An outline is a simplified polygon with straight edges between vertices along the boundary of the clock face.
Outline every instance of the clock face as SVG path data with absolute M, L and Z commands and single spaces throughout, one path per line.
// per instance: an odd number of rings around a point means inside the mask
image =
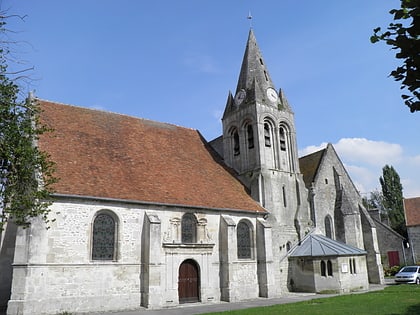
M 272 102 L 274 102 L 278 100 L 278 96 L 276 91 L 272 88 L 268 88 L 266 92 L 268 99 Z
M 238 91 L 234 99 L 236 105 L 240 105 L 244 100 L 246 96 L 246 91 L 243 89 L 242 89 Z

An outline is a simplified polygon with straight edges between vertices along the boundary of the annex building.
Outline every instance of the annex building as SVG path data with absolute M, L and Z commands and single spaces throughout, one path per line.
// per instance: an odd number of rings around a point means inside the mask
M 41 219 L 34 219 L 30 228 L 22 230 L 10 223 L 1 236 L 0 259 L 0 303 L 10 315 L 51 314 L 62 312 L 92 312 L 171 307 L 190 302 L 206 303 L 231 302 L 261 297 L 272 298 L 292 291 L 315 292 L 348 292 L 366 290 L 370 283 L 383 283 L 383 274 L 375 224 L 362 204 L 362 199 L 332 146 L 299 159 L 293 111 L 282 90 L 277 90 L 271 79 L 252 30 L 250 30 L 235 93 L 229 93 L 222 120 L 223 128 L 221 136 L 211 141 L 204 140 L 199 131 L 150 120 L 36 99 L 42 110 L 42 121 L 55 131 L 43 136 L 37 143 L 57 164 L 56 176 L 61 179 L 55 186 L 54 202 L 51 207 L 51 219 L 55 219 L 47 230 Z

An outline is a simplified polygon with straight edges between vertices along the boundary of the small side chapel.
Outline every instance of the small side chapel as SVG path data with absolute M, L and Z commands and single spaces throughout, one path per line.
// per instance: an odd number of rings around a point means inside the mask
M 209 142 L 196 130 L 134 117 L 36 99 L 42 111 L 41 120 L 55 131 L 42 136 L 37 143 L 57 164 L 56 174 L 60 179 L 55 188 L 54 201 L 51 207 L 51 219 L 55 219 L 48 230 L 41 219 L 34 219 L 29 229 L 16 228 L 11 221 L 1 235 L 0 252 L 0 304 L 9 315 L 54 314 L 61 312 L 96 312 L 175 307 L 183 303 L 213 303 L 277 297 L 291 291 L 320 291 L 349 292 L 368 289 L 369 283 L 383 283 L 383 277 L 375 225 L 362 204 L 362 200 L 332 146 L 299 159 L 293 111 L 281 89 L 277 92 L 251 28 L 248 38 L 235 94 L 229 92 L 222 120 L 223 132 L 221 136 Z

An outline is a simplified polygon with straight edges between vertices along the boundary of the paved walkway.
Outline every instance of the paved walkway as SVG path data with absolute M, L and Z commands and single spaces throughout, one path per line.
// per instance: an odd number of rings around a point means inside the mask
M 268 298 L 261 298 L 233 303 L 223 302 L 215 304 L 205 304 L 197 303 L 185 304 L 175 307 L 155 310 L 151 310 L 143 308 L 137 310 L 120 312 L 98 313 L 91 313 L 91 315 L 99 315 L 97 314 L 106 315 L 175 315 L 179 314 L 186 315 L 194 315 L 215 312 L 219 312 L 265 306 L 292 303 L 309 300 L 317 298 L 325 298 L 335 296 L 338 294 L 326 294 L 304 293 L 289 293 L 279 298 L 266 299 Z M 385 285 L 370 285 L 369 291 L 376 291 L 384 289 Z

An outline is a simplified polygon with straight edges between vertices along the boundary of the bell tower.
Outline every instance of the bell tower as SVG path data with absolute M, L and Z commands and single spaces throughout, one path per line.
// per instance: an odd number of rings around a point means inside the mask
M 288 234 L 285 240 L 293 243 L 294 236 L 299 239 L 303 230 L 310 226 L 309 211 L 307 200 L 307 190 L 304 185 L 302 174 L 300 173 L 294 119 L 294 114 L 282 90 L 277 91 L 269 73 L 255 38 L 253 30 L 250 29 L 235 94 L 229 92 L 227 102 L 222 120 L 223 128 L 223 153 L 226 164 L 237 171 L 243 183 L 250 189 L 252 197 L 259 202 L 271 213 L 270 218 L 282 230 L 281 234 Z

